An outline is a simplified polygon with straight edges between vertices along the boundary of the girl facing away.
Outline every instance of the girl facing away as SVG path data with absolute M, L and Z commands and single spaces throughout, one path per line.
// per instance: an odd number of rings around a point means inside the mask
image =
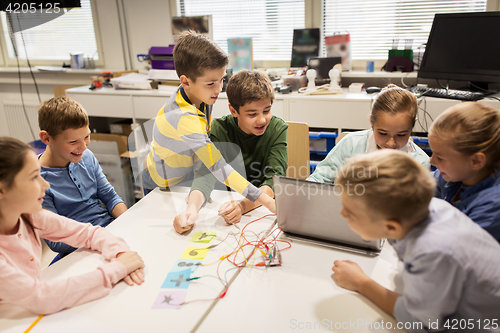
M 0 136 L 0 292 L 0 301 L 21 306 L 33 312 L 41 314 L 49 314 L 103 297 L 109 293 L 114 284 L 123 279 L 128 285 L 141 284 L 144 280 L 143 268 L 144 263 L 138 254 L 130 251 L 128 246 L 123 239 L 114 236 L 104 229 L 87 223 L 80 223 L 42 209 L 43 196 L 50 185 L 40 176 L 40 164 L 32 148 L 28 145 L 16 139 Z M 112 262 L 103 265 L 94 271 L 82 275 L 54 281 L 41 281 L 39 278 L 41 271 L 40 265 L 42 252 L 40 238 L 44 238 L 54 241 L 62 241 L 76 247 L 82 246 L 102 252 L 103 256 Z
M 452 204 L 493 236 L 500 243 L 500 111 L 476 102 L 465 102 L 456 105 L 446 110 L 434 121 L 429 132 L 429 143 L 433 154 L 430 162 L 438 169 L 432 173 L 437 180 L 436 197 L 446 200 Z
M 324 160 L 320 162 L 314 172 L 307 180 L 326 183 L 334 181 L 340 168 L 346 163 L 346 159 L 361 154 L 368 153 L 382 149 L 398 149 L 407 153 L 428 169 L 430 168 L 428 155 L 419 147 L 413 141 L 410 137 L 411 132 L 417 119 L 418 105 L 414 94 L 391 83 L 382 90 L 374 102 L 370 116 L 371 129 L 349 133 L 332 149 Z

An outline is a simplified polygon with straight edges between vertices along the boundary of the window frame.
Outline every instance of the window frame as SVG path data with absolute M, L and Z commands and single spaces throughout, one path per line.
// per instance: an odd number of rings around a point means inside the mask
M 286 68 L 290 67 L 290 60 L 279 60 L 261 59 L 259 60 L 253 59 L 254 69 L 261 68 Z M 315 0 L 304 0 L 304 28 L 308 28 L 308 17 L 312 3 Z M 180 0 L 170 0 L 170 10 L 172 16 L 177 16 L 179 7 Z M 290 48 L 290 57 L 292 52 Z M 321 42 L 320 45 L 321 48 Z
M 96 0 L 90 0 L 91 9 L 98 54 L 100 59 L 95 61 L 95 67 L 104 67 L 105 64 L 102 44 L 101 39 L 101 35 L 98 18 Z M 7 67 L 17 67 L 17 60 L 9 58 L 7 43 L 11 42 L 7 40 L 3 26 L 4 22 L 3 15 L 0 15 L 0 65 Z M 68 66 L 70 62 L 69 54 L 67 60 L 54 59 L 48 60 L 35 60 L 29 59 L 31 66 L 62 66 L 63 61 Z M 19 63 L 20 67 L 28 67 L 27 60 L 23 59 L 19 59 Z
M 320 28 L 321 30 L 322 38 L 324 38 L 322 27 L 322 0 L 306 0 L 306 28 Z M 366 61 L 374 61 L 375 65 L 375 70 L 378 71 L 385 64 L 387 60 L 377 59 L 352 59 L 352 71 L 365 71 L 366 67 Z M 500 0 L 487 0 L 486 11 L 500 11 Z M 324 43 L 321 43 L 321 48 L 320 53 L 323 49 Z M 310 24 L 308 27 L 308 23 Z

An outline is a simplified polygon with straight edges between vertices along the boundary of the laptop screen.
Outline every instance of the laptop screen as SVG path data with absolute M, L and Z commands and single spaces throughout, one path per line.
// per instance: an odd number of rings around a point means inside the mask
M 340 195 L 333 184 L 318 183 L 309 181 L 291 178 L 274 176 L 274 189 L 276 201 L 278 224 L 282 229 L 286 233 L 327 242 L 333 242 L 359 248 L 364 248 L 376 251 L 381 249 L 381 241 L 366 241 L 350 229 L 347 221 L 340 214 L 342 207 Z

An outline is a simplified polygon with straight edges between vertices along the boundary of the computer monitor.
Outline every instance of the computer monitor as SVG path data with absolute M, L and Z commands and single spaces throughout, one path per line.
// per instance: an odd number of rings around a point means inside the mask
M 486 89 L 489 83 L 500 83 L 500 43 L 497 38 L 500 27 L 500 12 L 495 12 L 466 13 L 458 14 L 436 14 L 433 23 L 420 68 L 418 74 L 419 78 L 465 81 Z

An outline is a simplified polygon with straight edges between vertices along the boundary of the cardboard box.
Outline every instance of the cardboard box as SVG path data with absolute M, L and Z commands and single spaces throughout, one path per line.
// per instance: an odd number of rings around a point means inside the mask
M 132 120 L 130 119 L 120 121 L 116 122 L 110 124 L 110 132 L 113 134 L 119 134 L 127 136 L 132 132 Z
M 114 141 L 116 142 L 118 147 L 118 151 L 120 155 L 127 152 L 128 150 L 128 136 L 126 135 L 113 134 L 103 133 L 91 133 L 90 137 L 91 141 Z
M 129 209 L 135 202 L 135 197 L 134 190 L 132 169 L 129 158 L 124 158 L 120 156 L 128 152 L 127 144 L 128 140 L 128 136 L 114 134 L 92 133 L 89 148 L 94 154 L 108 180 L 125 202 Z

